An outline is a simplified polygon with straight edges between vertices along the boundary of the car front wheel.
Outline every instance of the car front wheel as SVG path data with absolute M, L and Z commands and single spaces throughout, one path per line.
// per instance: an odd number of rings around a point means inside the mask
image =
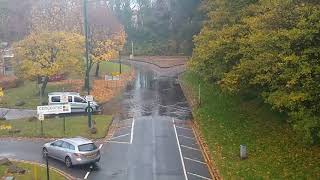
M 70 157 L 67 156 L 65 159 L 65 163 L 66 167 L 71 168 L 72 166 L 72 162 L 70 158 Z
M 45 148 L 43 148 L 42 153 L 43 158 L 46 158 L 48 155 L 48 150 Z

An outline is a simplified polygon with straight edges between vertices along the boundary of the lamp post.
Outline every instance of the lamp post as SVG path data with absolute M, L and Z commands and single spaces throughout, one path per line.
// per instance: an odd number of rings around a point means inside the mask
M 86 67 L 86 72 L 85 83 L 85 87 L 87 91 L 87 94 L 90 95 L 90 83 L 89 74 L 90 76 L 89 69 L 89 50 L 88 33 L 88 22 L 87 5 L 87 0 L 83 0 L 83 8 L 84 24 L 85 42 L 85 49 Z M 88 107 L 85 109 L 87 109 L 88 117 L 88 127 L 91 128 L 92 126 L 91 118 L 91 114 L 90 109 L 91 111 L 90 102 L 89 100 L 88 102 Z

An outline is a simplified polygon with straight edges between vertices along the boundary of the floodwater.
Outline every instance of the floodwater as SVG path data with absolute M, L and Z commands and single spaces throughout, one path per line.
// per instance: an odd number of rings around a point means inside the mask
M 184 120 L 190 120 L 192 117 L 190 109 L 186 100 L 184 96 L 181 88 L 177 80 L 177 73 L 170 73 L 170 77 L 166 74 L 162 74 L 138 64 L 132 64 L 130 65 L 135 66 L 136 76 L 134 80 L 130 83 L 129 83 L 120 97 L 115 98 L 118 100 L 113 100 L 108 103 L 104 106 L 104 113 L 117 112 L 114 117 L 118 120 L 123 120 L 128 119 L 133 117 L 154 116 L 164 116 L 173 117 L 177 119 Z

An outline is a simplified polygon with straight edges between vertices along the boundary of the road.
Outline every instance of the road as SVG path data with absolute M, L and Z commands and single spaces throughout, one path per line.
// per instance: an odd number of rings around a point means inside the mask
M 88 166 L 75 167 L 71 169 L 66 169 L 63 164 L 54 160 L 50 160 L 50 164 L 69 173 L 74 176 L 81 179 L 87 177 L 87 179 L 130 180 L 181 180 L 185 179 L 194 180 L 211 179 L 210 175 L 192 131 L 188 125 L 188 121 L 192 118 L 190 110 L 185 98 L 175 76 L 181 71 L 176 67 L 171 70 L 167 69 L 163 71 L 152 67 L 143 63 L 132 63 L 136 68 L 136 77 L 134 82 L 127 87 L 119 101 L 110 103 L 106 105 L 106 111 L 114 108 L 118 112 L 115 117 L 115 122 L 119 127 L 113 133 L 109 139 L 103 143 L 101 151 L 103 157 L 91 173 Z M 41 145 L 45 142 L 41 141 L 33 142 L 23 140 L 17 141 L 0 140 L 0 156 L 4 155 L 15 158 L 34 161 L 43 162 L 41 155 Z

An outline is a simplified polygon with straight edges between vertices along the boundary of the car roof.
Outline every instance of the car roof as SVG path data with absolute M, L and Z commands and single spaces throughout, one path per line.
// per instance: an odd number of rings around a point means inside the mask
M 52 92 L 47 94 L 50 96 L 55 95 L 79 95 L 79 93 L 75 92 Z
M 82 137 L 75 137 L 73 138 L 66 138 L 62 139 L 62 140 L 77 146 L 85 144 L 94 143 L 90 140 Z

